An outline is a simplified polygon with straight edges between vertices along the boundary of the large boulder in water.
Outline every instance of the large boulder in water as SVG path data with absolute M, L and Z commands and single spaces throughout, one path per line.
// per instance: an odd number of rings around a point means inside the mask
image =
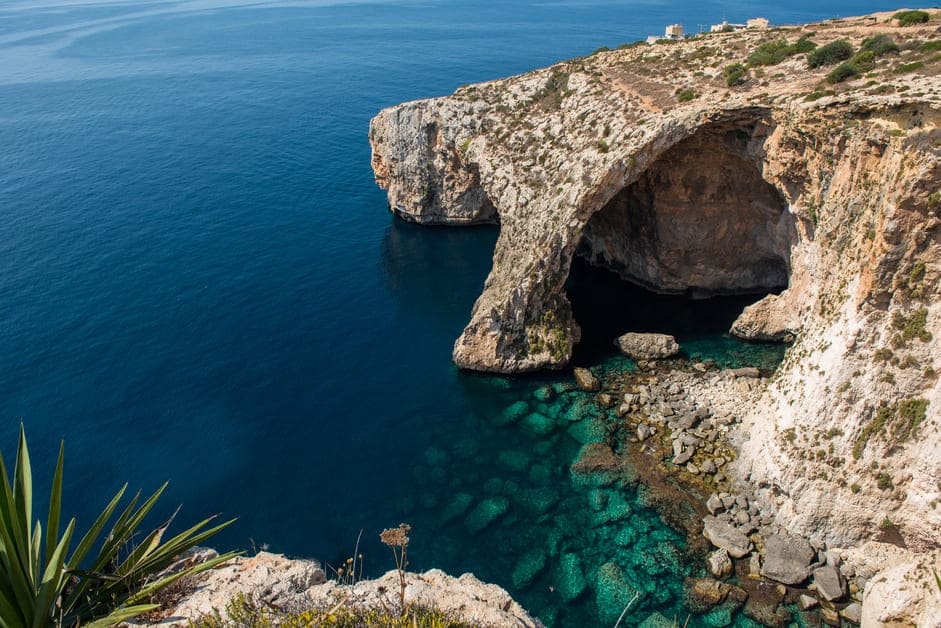
M 564 602 L 569 602 L 580 596 L 587 586 L 587 582 L 582 567 L 580 557 L 575 553 L 564 553 L 562 555 L 556 577 L 558 593 Z
M 629 603 L 631 603 L 631 609 L 638 609 L 645 594 L 631 585 L 625 578 L 623 571 L 616 563 L 609 562 L 602 565 L 599 569 L 595 586 L 596 606 L 599 618 L 603 624 L 612 625 L 621 617 L 622 613 Z
M 571 468 L 572 472 L 578 475 L 603 474 L 617 472 L 620 467 L 620 461 L 609 445 L 599 442 L 592 442 L 583 446 Z
M 635 333 L 631 332 L 623 335 L 616 339 L 615 344 L 625 354 L 635 360 L 645 360 L 669 358 L 680 352 L 680 346 L 672 335 L 652 333 Z
M 574 374 L 578 387 L 585 392 L 593 392 L 600 389 L 600 382 L 596 376 L 591 371 L 586 368 L 576 367 L 574 370 Z

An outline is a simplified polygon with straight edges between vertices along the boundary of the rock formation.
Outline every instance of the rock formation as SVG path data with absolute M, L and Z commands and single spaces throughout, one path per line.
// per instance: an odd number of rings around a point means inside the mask
M 519 76 L 461 88 L 451 96 L 407 103 L 380 112 L 369 126 L 374 169 L 396 215 L 424 224 L 500 223 L 490 276 L 453 351 L 454 361 L 463 368 L 510 373 L 565 366 L 581 333 L 563 289 L 575 254 L 653 290 L 698 294 L 775 292 L 744 311 L 732 331 L 749 339 L 793 341 L 782 366 L 741 411 L 735 478 L 759 488 L 776 507 L 777 522 L 804 536 L 833 545 L 851 544 L 878 536 L 886 519 L 909 549 L 941 546 L 941 391 L 936 339 L 941 331 L 939 216 L 941 212 L 941 86 L 938 54 L 923 44 L 936 40 L 937 21 L 904 29 L 886 13 L 782 29 L 702 35 L 685 41 L 601 52 Z M 886 34 L 900 42 L 902 50 L 875 58 L 865 77 L 829 85 L 824 80 L 831 67 L 809 69 L 804 54 L 787 57 L 780 64 L 748 70 L 740 84 L 724 68 L 744 61 L 761 43 L 807 35 L 819 45 L 845 38 L 857 48 L 876 34 Z
M 398 572 L 392 571 L 377 579 L 359 581 L 354 584 L 343 584 L 327 579 L 319 564 L 312 561 L 287 558 L 281 555 L 262 552 L 250 558 L 239 557 L 184 584 L 184 594 L 176 604 L 162 611 L 159 617 L 131 624 L 140 626 L 186 627 L 191 621 L 220 612 L 224 618 L 228 604 L 240 594 L 265 607 L 296 613 L 308 609 L 335 609 L 345 604 L 358 609 L 385 610 L 395 607 L 399 589 Z M 439 570 L 431 570 L 422 574 L 408 573 L 406 579 L 405 602 L 419 607 L 437 610 L 466 623 L 478 626 L 513 626 L 539 628 L 543 624 L 532 618 L 500 587 L 482 582 L 471 574 L 465 574 L 456 579 Z M 196 551 L 195 558 L 202 559 L 215 553 L 211 550 Z

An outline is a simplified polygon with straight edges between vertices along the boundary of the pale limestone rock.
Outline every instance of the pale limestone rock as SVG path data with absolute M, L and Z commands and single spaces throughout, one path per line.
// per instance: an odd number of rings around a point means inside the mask
M 703 534 L 712 544 L 718 548 L 726 550 L 731 557 L 742 558 L 751 551 L 751 544 L 749 540 L 742 532 L 725 522 L 711 516 L 706 516 L 703 521 L 704 525 Z
M 645 360 L 669 358 L 677 354 L 680 348 L 674 337 L 666 334 L 646 333 L 638 333 L 630 332 L 616 339 L 615 344 L 624 354 L 636 360 Z
M 807 579 L 810 574 L 809 567 L 814 557 L 814 551 L 803 538 L 789 534 L 777 534 L 766 539 L 764 549 L 764 558 L 761 570 L 761 575 L 776 581 L 792 585 L 798 584 Z
M 174 609 L 168 609 L 163 620 L 155 624 L 139 624 L 135 625 L 183 628 L 190 621 L 218 610 L 223 613 L 229 601 L 238 594 L 249 595 L 256 601 L 289 611 L 309 608 L 330 609 L 342 601 L 357 608 L 376 609 L 396 607 L 399 587 L 398 573 L 394 570 L 377 579 L 360 581 L 353 585 L 341 585 L 332 580 L 324 582 L 324 574 L 317 563 L 264 552 L 249 558 L 239 557 L 220 567 L 198 576 L 193 593 L 188 594 Z M 542 623 L 531 617 L 500 587 L 482 582 L 471 574 L 465 574 L 456 579 L 439 570 L 431 570 L 421 574 L 407 573 L 406 603 L 439 610 L 474 625 L 500 627 L 504 626 L 541 627 Z
M 574 369 L 574 375 L 577 385 L 582 391 L 593 392 L 600 389 L 600 382 L 596 376 L 591 371 L 586 368 L 578 367 Z

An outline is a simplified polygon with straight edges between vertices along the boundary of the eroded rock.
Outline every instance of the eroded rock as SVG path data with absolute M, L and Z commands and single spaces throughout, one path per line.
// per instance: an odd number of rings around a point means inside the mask
M 631 332 L 618 337 L 615 342 L 616 346 L 626 355 L 636 360 L 648 360 L 669 358 L 679 353 L 680 348 L 674 337 L 666 334 L 646 333 L 635 333 Z

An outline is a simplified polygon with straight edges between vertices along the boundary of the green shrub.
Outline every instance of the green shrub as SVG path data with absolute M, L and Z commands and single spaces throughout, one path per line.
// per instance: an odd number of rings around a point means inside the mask
M 859 77 L 860 73 L 856 66 L 851 63 L 843 63 L 827 74 L 826 81 L 831 84 L 839 83 L 851 79 Z
M 910 10 L 908 11 L 901 11 L 892 16 L 899 22 L 900 26 L 906 27 L 927 22 L 931 16 L 927 12 L 919 10 Z
M 860 73 L 872 70 L 875 65 L 875 58 L 876 56 L 874 52 L 870 50 L 861 51 L 854 55 L 853 57 L 848 63 L 855 67 Z
M 902 64 L 893 69 L 894 74 L 903 74 L 907 73 L 914 72 L 923 68 L 925 64 L 921 61 L 911 62 L 913 63 Z
M 924 42 L 921 47 L 921 52 L 932 52 L 941 50 L 941 40 L 934 40 L 932 41 Z
M 861 51 L 868 51 L 873 53 L 875 57 L 880 57 L 892 53 L 898 53 L 900 49 L 896 42 L 889 35 L 881 34 L 864 40 L 861 46 Z
M 693 100 L 699 96 L 692 88 L 688 88 L 682 90 L 678 92 L 677 97 L 680 102 L 687 102 Z
M 891 478 L 888 474 L 883 472 L 877 476 L 877 485 L 880 490 L 888 490 L 894 487 Z
M 807 58 L 808 62 L 808 67 L 812 69 L 819 67 L 833 65 L 851 58 L 854 53 L 854 49 L 851 43 L 846 40 L 837 40 L 816 49 L 809 54 Z
M 748 80 L 747 69 L 743 64 L 732 64 L 725 67 L 723 71 L 727 86 L 732 87 L 743 84 Z
M 748 65 L 754 67 L 776 65 L 780 63 L 785 59 L 793 55 L 810 52 L 816 48 L 816 43 L 810 40 L 808 35 L 804 35 L 793 44 L 789 44 L 786 39 L 781 39 L 761 44 L 748 56 L 747 61 Z
M 781 39 L 770 42 L 766 42 L 758 46 L 747 58 L 748 65 L 753 66 L 776 65 L 783 61 L 788 55 L 789 44 L 785 39 Z
M 790 46 L 789 56 L 800 54 L 808 53 L 817 48 L 817 44 L 809 39 L 810 35 L 806 34 L 798 39 L 794 44 Z
M 147 535 L 138 529 L 157 501 L 166 484 L 139 506 L 140 493 L 133 497 L 104 537 L 102 533 L 122 500 L 126 487 L 121 488 L 72 550 L 75 520 L 71 519 L 63 532 L 60 527 L 64 446 L 60 447 L 49 498 L 49 507 L 44 540 L 40 521 L 33 522 L 33 491 L 30 459 L 24 430 L 21 424 L 13 482 L 0 457 L 0 626 L 67 627 L 104 628 L 157 609 L 159 605 L 148 603 L 152 596 L 183 577 L 209 569 L 232 558 L 235 554 L 227 554 L 166 576 L 165 571 L 180 555 L 229 525 L 231 521 L 207 529 L 211 517 L 164 542 L 163 535 L 173 519 Z M 91 552 L 97 544 L 98 554 Z

